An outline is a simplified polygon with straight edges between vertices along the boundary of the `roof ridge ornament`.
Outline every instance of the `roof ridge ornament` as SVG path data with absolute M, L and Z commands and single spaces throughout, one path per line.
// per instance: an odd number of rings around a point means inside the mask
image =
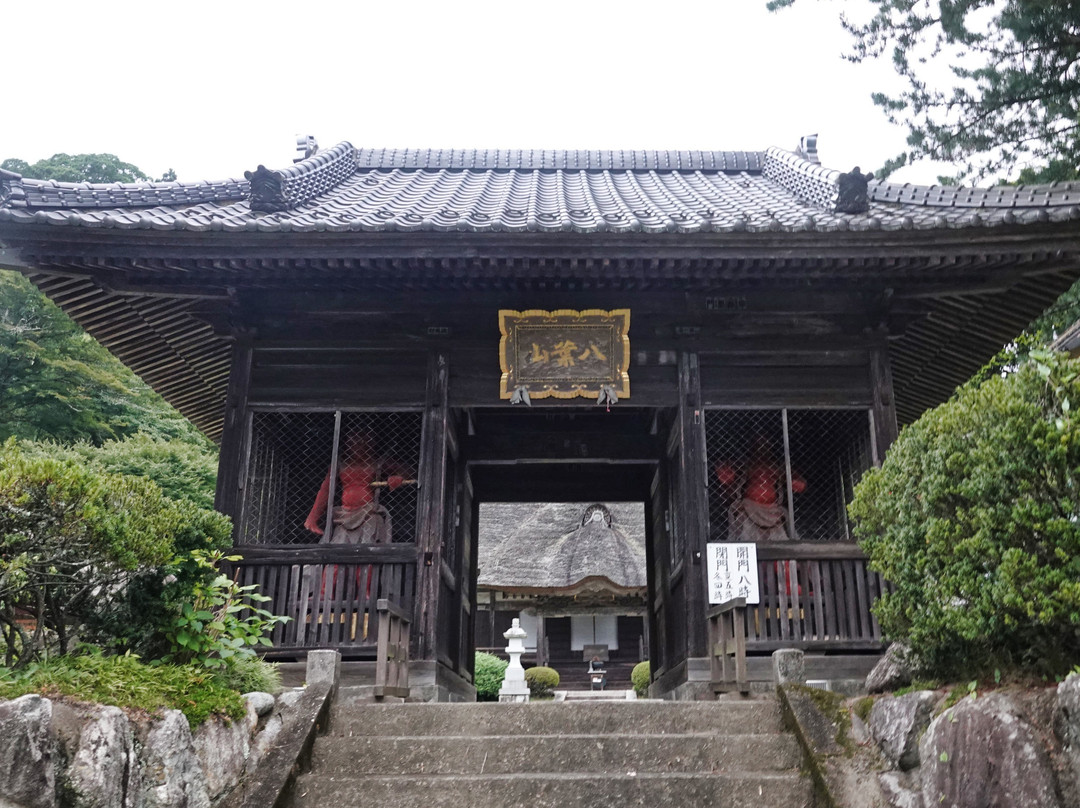
M 0 206 L 7 204 L 10 200 L 18 199 L 22 201 L 24 194 L 21 175 L 4 169 L 0 169 Z
M 251 185 L 250 204 L 252 211 L 269 212 L 282 212 L 300 207 L 307 201 L 328 191 L 355 173 L 357 168 L 356 151 L 350 143 L 344 141 L 325 151 L 315 153 L 282 170 L 271 170 L 260 164 L 255 172 L 244 172 Z
M 857 165 L 851 172 L 839 174 L 837 178 L 838 193 L 835 204 L 835 212 L 844 213 L 866 213 L 869 209 L 868 182 L 874 178 L 872 171 L 862 175 Z
M 797 154 L 805 160 L 816 165 L 820 165 L 820 160 L 818 155 L 817 146 L 818 134 L 814 133 L 800 138 L 799 144 L 795 152 Z
M 318 151 L 318 144 L 314 135 L 298 135 L 296 138 L 296 149 L 300 156 L 295 157 L 293 163 L 298 163 L 315 155 Z

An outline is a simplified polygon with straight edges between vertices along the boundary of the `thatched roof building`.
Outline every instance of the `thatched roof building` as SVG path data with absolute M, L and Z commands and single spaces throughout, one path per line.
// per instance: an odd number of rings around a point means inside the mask
M 481 508 L 479 538 L 479 587 L 523 594 L 540 593 L 573 595 L 585 591 L 607 590 L 619 594 L 645 594 L 646 585 L 644 509 L 641 503 L 592 504 L 582 503 L 547 503 L 538 505 L 510 503 L 491 503 Z

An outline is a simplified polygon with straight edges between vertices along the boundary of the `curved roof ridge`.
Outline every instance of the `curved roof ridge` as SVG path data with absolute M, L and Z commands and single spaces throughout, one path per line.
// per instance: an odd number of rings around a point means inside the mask
M 1061 181 L 1045 184 L 1021 185 L 1000 185 L 985 187 L 942 185 L 938 184 L 928 185 L 882 181 L 872 181 L 868 187 L 869 198 L 875 202 L 916 204 L 927 207 L 966 208 L 1046 208 L 1069 207 L 1080 205 L 1080 181 Z
M 218 201 L 231 201 L 246 198 L 251 184 L 245 179 L 230 178 L 217 181 L 141 181 L 130 183 L 116 182 L 112 183 L 66 182 L 36 179 L 5 171 L 0 178 L 4 188 L 3 203 L 9 207 L 52 208 L 152 207 L 166 205 L 179 205 Z
M 444 170 L 565 170 L 661 171 L 692 172 L 701 170 L 734 173 L 746 171 L 755 173 L 761 170 L 764 153 L 759 151 L 731 150 L 660 150 L 640 149 L 608 150 L 586 149 L 577 150 L 543 149 L 455 149 L 414 148 L 398 149 L 361 147 L 356 149 L 356 164 L 359 169 L 389 169 L 394 168 Z

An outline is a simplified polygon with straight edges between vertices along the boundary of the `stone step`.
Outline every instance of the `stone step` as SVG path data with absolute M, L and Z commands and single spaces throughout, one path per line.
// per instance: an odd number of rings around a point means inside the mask
M 318 740 L 313 757 L 313 769 L 321 777 L 348 777 L 364 775 L 449 775 L 573 773 L 653 773 L 676 772 L 694 773 L 777 772 L 796 769 L 802 756 L 793 736 L 774 734 L 727 736 L 697 734 L 642 735 L 637 733 L 602 735 L 408 737 L 340 735 L 332 731 Z
M 625 701 L 536 702 L 527 704 L 474 703 L 452 704 L 360 704 L 341 700 L 333 707 L 330 730 L 339 735 L 398 736 L 502 736 L 623 733 L 629 729 L 647 735 L 705 733 L 732 735 L 778 733 L 783 731 L 779 710 L 774 699 L 760 699 L 707 702 Z
M 473 805 L 495 808 L 526 806 L 533 808 L 566 808 L 570 806 L 602 805 L 623 808 L 630 806 L 664 806 L 671 805 L 732 808 L 810 808 L 813 804 L 812 788 L 808 778 L 792 773 L 745 776 L 722 774 L 640 774 L 628 771 L 615 774 L 529 775 L 525 774 L 424 776 L 420 777 L 318 777 L 314 772 L 301 778 L 296 785 L 295 808 L 349 808 L 368 804 L 382 808 L 458 808 Z
M 636 700 L 637 696 L 634 690 L 609 689 L 601 690 L 564 690 L 560 689 L 555 691 L 556 698 L 561 698 L 565 701 L 605 701 Z

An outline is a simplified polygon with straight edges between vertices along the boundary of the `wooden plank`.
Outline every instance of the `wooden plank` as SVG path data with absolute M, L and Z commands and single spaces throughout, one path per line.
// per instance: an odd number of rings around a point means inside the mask
M 844 600 L 847 637 L 853 639 L 858 638 L 857 602 L 854 561 L 841 561 L 840 565 L 842 569 L 844 584 Z
M 762 562 L 759 558 L 759 573 L 765 582 L 767 610 L 766 636 L 770 639 L 777 639 L 781 638 L 780 613 L 780 600 L 778 595 L 776 569 L 774 562 Z
M 887 450 L 897 436 L 898 426 L 892 375 L 887 343 L 883 334 L 878 337 L 871 349 L 870 366 L 870 377 L 873 396 L 872 401 L 873 421 L 875 432 L 875 443 L 878 455 L 878 460 L 883 459 Z
M 887 591 L 883 576 L 879 573 L 874 572 L 871 579 L 874 583 L 875 593 L 875 601 L 883 594 Z M 873 637 L 879 640 L 882 638 L 882 631 L 877 617 L 872 609 L 870 617 Z
M 242 560 L 236 563 L 240 566 L 252 564 L 366 563 L 400 563 L 415 560 L 416 548 L 409 542 L 377 545 L 319 544 L 280 546 L 254 545 L 238 545 L 231 550 L 242 556 Z
M 814 618 L 813 630 L 815 639 L 821 640 L 826 637 L 824 606 L 825 602 L 823 590 L 822 561 L 807 561 L 809 584 L 812 592 L 811 599 Z
M 853 568 L 856 578 L 856 585 L 858 609 L 859 630 L 858 637 L 862 639 L 874 639 L 870 625 L 870 611 L 871 599 L 869 595 L 867 579 L 869 572 L 866 567 L 866 563 L 862 561 L 854 561 Z
M 759 544 L 757 548 L 758 561 L 767 560 L 796 559 L 794 560 L 861 559 L 866 558 L 857 543 L 849 542 L 770 542 Z

